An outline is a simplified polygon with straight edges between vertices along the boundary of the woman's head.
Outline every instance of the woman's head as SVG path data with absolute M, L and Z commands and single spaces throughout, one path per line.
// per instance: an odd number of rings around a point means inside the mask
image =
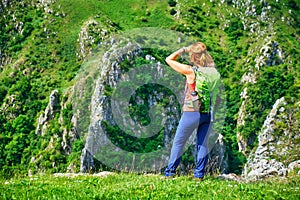
M 191 62 L 193 62 L 195 66 L 209 67 L 213 65 L 214 63 L 213 59 L 212 58 L 207 51 L 205 44 L 201 42 L 197 42 L 193 44 L 188 48 L 189 50 L 189 51 Z

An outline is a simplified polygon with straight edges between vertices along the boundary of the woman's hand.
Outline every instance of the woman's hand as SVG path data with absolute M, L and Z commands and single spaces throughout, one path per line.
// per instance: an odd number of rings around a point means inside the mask
M 180 55 L 185 52 L 189 52 L 189 48 L 187 47 L 183 47 L 174 52 L 165 59 L 165 60 L 169 66 L 170 66 L 176 71 L 187 76 L 192 75 L 194 75 L 193 71 L 191 67 L 191 66 L 177 62 L 176 60 L 178 57 Z
M 190 51 L 190 47 L 182 47 L 184 50 L 184 52 L 189 53 Z
M 166 62 L 168 63 L 167 59 L 168 60 L 176 60 L 182 53 L 190 51 L 189 50 L 189 48 L 187 47 L 183 47 L 174 52 L 166 58 Z

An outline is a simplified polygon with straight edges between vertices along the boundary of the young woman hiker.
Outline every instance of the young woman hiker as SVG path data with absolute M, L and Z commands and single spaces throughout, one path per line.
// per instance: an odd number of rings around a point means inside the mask
M 183 112 L 177 128 L 172 147 L 168 165 L 164 172 L 165 178 L 172 177 L 176 174 L 176 170 L 180 162 L 184 146 L 188 139 L 196 128 L 197 132 L 197 152 L 196 165 L 194 171 L 194 178 L 197 179 L 202 180 L 205 173 L 205 169 L 208 159 L 208 151 L 207 140 L 213 115 L 211 111 L 211 105 L 204 107 L 206 103 L 199 98 L 198 93 L 203 93 L 203 90 L 208 90 L 205 82 L 201 83 L 201 80 L 205 81 L 207 79 L 200 77 L 200 83 L 196 81 L 196 74 L 199 76 L 196 71 L 206 68 L 213 69 L 214 74 L 216 72 L 218 75 L 214 77 L 219 77 L 219 75 L 215 69 L 215 64 L 211 56 L 207 51 L 205 44 L 201 42 L 197 42 L 188 47 L 184 47 L 176 51 L 167 57 L 166 60 L 167 64 L 176 71 L 186 76 L 186 82 L 184 102 L 182 110 Z M 179 56 L 185 52 L 190 54 L 190 62 L 192 62 L 194 66 L 181 63 L 176 61 Z M 209 102 L 211 103 L 211 96 Z

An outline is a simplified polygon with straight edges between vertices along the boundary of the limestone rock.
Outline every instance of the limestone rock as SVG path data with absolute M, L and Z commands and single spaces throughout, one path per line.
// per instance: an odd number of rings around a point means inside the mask
M 94 163 L 93 156 L 85 147 L 82 151 L 81 157 L 80 160 L 81 160 L 80 167 L 80 172 L 89 172 L 93 171 L 95 167 Z
M 218 179 L 230 181 L 240 181 L 242 180 L 241 177 L 240 177 L 237 175 L 233 173 L 229 173 L 231 174 L 222 174 L 216 177 L 218 178 Z
M 213 147 L 209 153 L 209 159 L 208 163 L 206 167 L 206 171 L 210 173 L 218 172 L 220 173 L 224 173 L 227 171 L 228 167 L 228 159 L 226 155 L 225 156 L 226 150 L 226 146 L 224 141 L 224 137 L 220 134 L 218 134 L 218 136 Z
M 248 160 L 244 168 L 243 176 L 247 179 L 258 179 L 273 176 L 286 176 L 290 172 L 299 167 L 299 161 L 294 161 L 289 164 L 290 161 L 283 158 L 289 151 L 297 151 L 297 144 L 293 144 L 293 140 L 297 137 L 297 130 L 285 130 L 278 136 L 278 131 L 276 128 L 276 123 L 282 123 L 289 124 L 293 118 L 291 117 L 288 118 L 284 117 L 287 113 L 292 113 L 291 111 L 283 112 L 286 102 L 284 98 L 279 98 L 275 103 L 272 109 L 266 119 L 263 126 L 261 131 L 258 137 L 258 146 L 255 151 L 251 153 L 247 160 Z
M 296 160 L 298 161 L 295 161 L 289 164 L 288 167 L 288 173 L 290 173 L 294 171 L 294 170 L 298 170 L 298 175 L 300 175 L 300 160 Z
M 54 118 L 55 112 L 56 114 L 59 110 L 58 111 L 57 107 L 59 103 L 59 95 L 57 90 L 53 90 L 55 91 L 52 91 L 49 98 L 49 102 L 47 107 L 46 108 L 44 113 L 42 113 L 38 119 L 38 122 L 37 127 L 35 133 L 38 134 L 44 135 L 44 132 L 47 127 L 48 122 Z

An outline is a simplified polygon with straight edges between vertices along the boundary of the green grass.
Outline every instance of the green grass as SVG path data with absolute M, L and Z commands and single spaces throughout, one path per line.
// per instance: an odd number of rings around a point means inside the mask
M 186 176 L 178 177 L 174 179 L 165 179 L 160 175 L 142 175 L 122 173 L 117 173 L 106 177 L 80 176 L 71 178 L 61 177 L 55 177 L 52 175 L 43 175 L 31 177 L 17 178 L 10 180 L 2 180 L 0 184 L 0 199 L 210 199 L 241 199 L 245 200 L 250 199 L 287 199 L 291 200 L 300 198 L 299 185 L 300 181 L 300 177 L 296 177 L 285 179 L 272 179 L 248 183 L 242 183 L 231 181 L 219 180 L 215 178 L 211 177 L 206 178 L 201 182 L 196 181 Z
M 121 28 L 125 30 L 134 28 L 145 27 L 162 27 L 164 28 L 169 27 L 174 24 L 174 19 L 170 17 L 167 13 L 169 13 L 167 0 L 163 0 L 159 2 L 156 0 L 142 0 L 144 1 L 136 0 L 113 1 L 107 0 L 103 0 L 99 2 L 102 11 L 107 15 L 114 21 L 118 22 Z

